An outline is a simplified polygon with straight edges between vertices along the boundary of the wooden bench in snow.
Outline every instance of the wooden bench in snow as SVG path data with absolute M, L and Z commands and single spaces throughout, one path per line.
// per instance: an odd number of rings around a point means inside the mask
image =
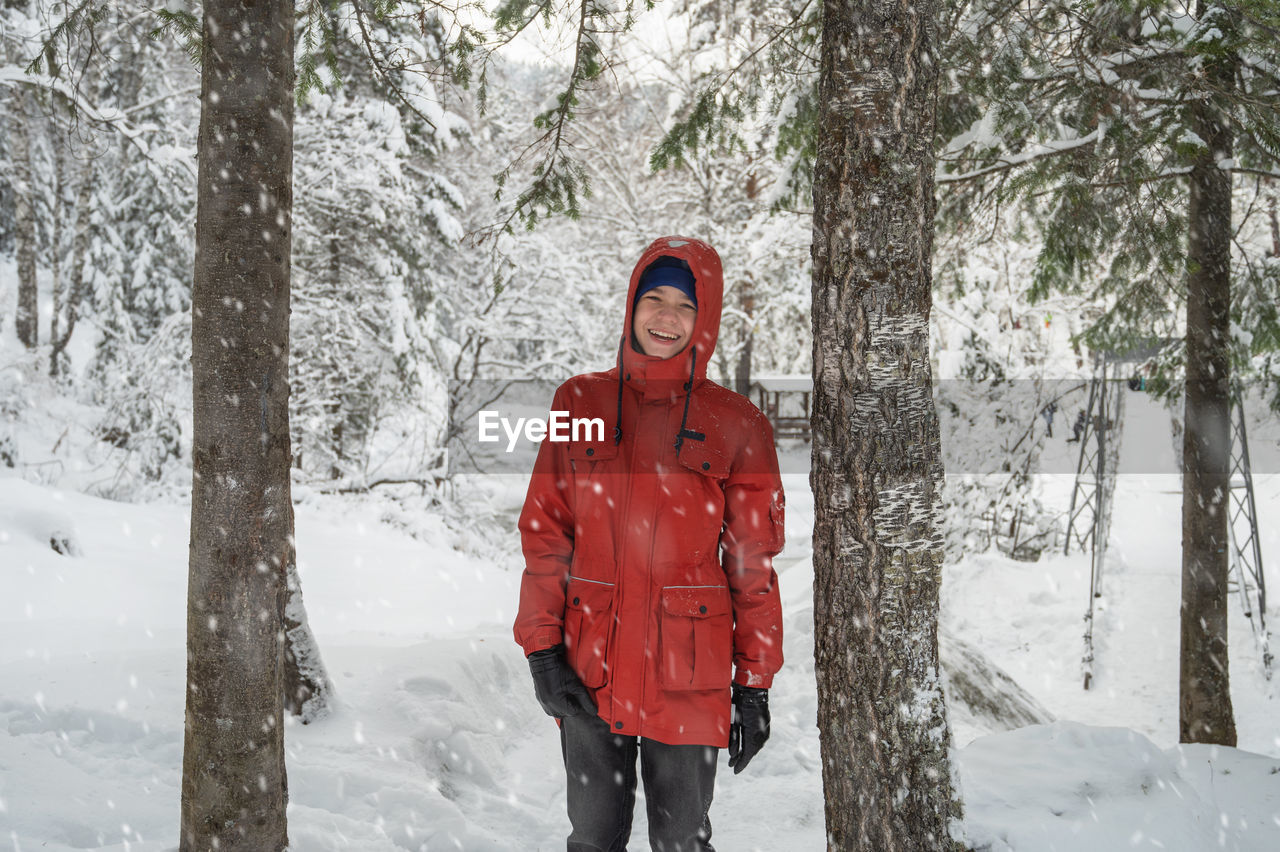
M 807 375 L 765 375 L 753 377 L 750 386 L 750 397 L 770 421 L 776 440 L 787 438 L 800 438 L 806 442 L 810 441 L 810 423 L 812 392 L 812 377 Z

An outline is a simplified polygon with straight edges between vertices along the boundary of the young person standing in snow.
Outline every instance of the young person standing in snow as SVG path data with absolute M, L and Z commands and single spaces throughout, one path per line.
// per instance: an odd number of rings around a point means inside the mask
M 537 697 L 545 712 L 558 719 L 567 778 L 570 852 L 624 850 L 630 834 L 639 755 L 653 849 L 665 852 L 708 852 L 717 748 L 727 747 L 735 773 L 744 769 L 769 737 L 768 689 L 782 662 L 781 606 L 772 559 L 783 546 L 783 494 L 770 424 L 747 399 L 712 382 L 704 375 L 718 336 L 723 285 L 720 258 L 709 245 L 693 239 L 666 237 L 648 246 L 631 275 L 618 362 L 613 370 L 576 376 L 557 389 L 551 409 L 607 423 L 602 441 L 542 442 L 519 524 L 526 561 L 514 634 L 529 659 Z

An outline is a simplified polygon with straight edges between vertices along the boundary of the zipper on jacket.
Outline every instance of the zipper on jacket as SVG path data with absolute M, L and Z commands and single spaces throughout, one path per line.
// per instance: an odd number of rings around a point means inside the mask
M 624 545 L 616 554 L 615 568 L 617 580 L 617 585 L 613 593 L 614 609 L 614 625 L 615 631 L 621 620 L 626 559 L 626 549 Z M 617 516 L 625 521 L 629 514 L 634 489 L 628 483 L 622 514 Z M 613 723 L 617 722 L 617 709 L 620 703 L 616 689 L 611 691 L 611 701 L 612 705 L 609 722 Z M 637 438 L 632 435 L 630 453 L 626 460 L 627 471 L 631 471 L 635 460 Z M 611 649 L 607 647 L 606 654 L 611 650 L 617 652 L 616 643 Z M 644 664 L 641 668 L 641 683 L 643 684 Z M 609 727 L 616 732 L 616 724 Z M 637 426 L 640 417 L 637 413 Z M 642 692 L 638 704 L 642 699 Z M 625 537 L 621 540 L 625 543 Z
M 645 566 L 644 587 L 645 591 L 645 624 L 642 648 L 646 651 L 641 671 L 638 705 L 638 728 L 643 720 L 643 713 L 647 672 L 649 665 L 648 651 L 649 647 L 649 619 L 648 614 L 652 606 L 652 586 L 653 558 L 657 535 L 658 502 L 655 498 L 651 501 L 650 514 L 650 527 L 649 546 Z M 664 446 L 660 443 L 655 457 L 661 465 Z M 667 406 L 667 420 L 671 418 L 673 407 Z M 633 458 L 638 444 L 633 441 Z M 662 662 L 659 654 L 656 665 L 661 666 Z M 668 430 L 663 429 L 661 434 L 668 434 Z

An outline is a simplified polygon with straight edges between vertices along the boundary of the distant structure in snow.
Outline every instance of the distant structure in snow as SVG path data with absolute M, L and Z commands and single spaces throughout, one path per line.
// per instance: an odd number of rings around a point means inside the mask
M 807 443 L 810 439 L 810 427 L 812 408 L 812 377 L 808 375 L 765 375 L 753 377 L 750 386 L 750 398 L 769 420 L 774 432 L 775 439 L 798 438 Z
M 1102 596 L 1103 577 L 1124 414 L 1123 386 L 1142 391 L 1146 386 L 1143 377 L 1124 379 L 1126 366 L 1152 359 L 1166 347 L 1179 343 L 1175 338 L 1148 341 L 1125 352 L 1102 352 L 1097 355 L 1087 406 L 1078 419 L 1075 438 L 1080 444 L 1075 484 L 1069 510 L 1064 554 L 1070 554 L 1073 544 L 1091 554 L 1091 577 L 1088 609 L 1085 616 L 1084 653 L 1082 659 L 1083 687 L 1089 690 L 1093 677 L 1094 600 Z M 1265 623 L 1266 593 L 1261 557 L 1256 506 L 1243 406 L 1243 393 L 1238 381 L 1234 381 L 1230 397 L 1231 441 L 1230 460 L 1229 529 L 1232 545 L 1228 586 L 1239 595 L 1243 612 L 1253 628 L 1262 657 L 1264 676 L 1270 680 L 1272 667 L 1268 630 Z

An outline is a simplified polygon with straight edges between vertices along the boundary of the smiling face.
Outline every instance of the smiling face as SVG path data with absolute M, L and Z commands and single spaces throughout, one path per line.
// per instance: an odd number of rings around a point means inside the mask
M 633 311 L 633 331 L 635 339 L 644 354 L 665 359 L 680 353 L 690 341 L 697 315 L 696 305 L 677 287 L 663 285 L 647 291 L 638 299 Z

